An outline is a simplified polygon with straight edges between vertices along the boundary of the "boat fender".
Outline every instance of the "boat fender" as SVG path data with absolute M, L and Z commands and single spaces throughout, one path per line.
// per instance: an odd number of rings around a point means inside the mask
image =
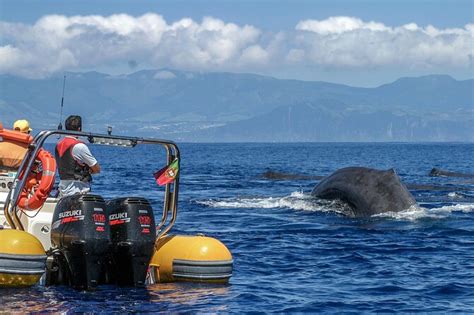
M 31 286 L 37 283 L 45 271 L 47 257 L 40 241 L 34 236 L 24 231 L 8 229 L 0 229 L 0 259 L 0 287 L 20 287 Z
M 171 282 L 178 281 L 197 282 L 220 283 L 227 283 L 232 275 L 233 265 L 233 259 L 231 254 L 227 247 L 217 239 L 200 235 L 195 236 L 173 235 L 167 235 L 157 241 L 155 252 L 150 264 L 152 271 L 152 278 L 157 282 Z

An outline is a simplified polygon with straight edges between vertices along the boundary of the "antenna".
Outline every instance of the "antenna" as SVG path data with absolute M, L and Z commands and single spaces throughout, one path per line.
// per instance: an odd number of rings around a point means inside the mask
M 64 75 L 63 84 L 62 95 L 60 111 L 60 115 L 58 127 L 58 130 L 62 130 L 62 119 L 63 111 L 64 99 L 65 87 L 66 79 L 66 75 Z

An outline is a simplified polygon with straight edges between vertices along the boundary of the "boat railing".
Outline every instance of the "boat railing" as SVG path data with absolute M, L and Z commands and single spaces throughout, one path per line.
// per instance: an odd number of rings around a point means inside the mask
M 17 212 L 24 210 L 17 207 L 21 192 L 25 186 L 28 176 L 22 174 L 29 174 L 34 166 L 35 158 L 38 154 L 39 150 L 43 147 L 47 139 L 54 135 L 61 136 L 71 136 L 85 138 L 91 143 L 102 145 L 132 147 L 143 144 L 148 145 L 160 145 L 164 147 L 166 151 L 166 163 L 168 165 L 177 158 L 180 162 L 180 153 L 178 147 L 174 142 L 167 140 L 150 138 L 132 137 L 108 134 L 91 133 L 85 132 L 65 130 L 47 130 L 39 132 L 35 137 L 33 141 L 29 146 L 24 158 L 14 178 L 12 188 L 9 192 L 5 201 L 4 208 L 4 213 L 8 223 L 12 229 L 25 230 Z M 165 189 L 162 216 L 160 221 L 157 225 L 157 239 L 167 234 L 171 229 L 176 221 L 178 206 L 179 178 L 179 172 L 174 181 L 165 185 Z

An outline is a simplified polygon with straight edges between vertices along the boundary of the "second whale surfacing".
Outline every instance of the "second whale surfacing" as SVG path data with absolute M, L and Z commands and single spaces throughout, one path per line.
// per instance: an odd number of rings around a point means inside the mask
M 312 195 L 322 199 L 340 200 L 346 203 L 350 208 L 352 212 L 347 215 L 358 217 L 363 217 L 381 213 L 403 211 L 417 204 L 415 199 L 400 180 L 394 169 L 384 170 L 379 170 L 361 167 L 349 167 L 338 170 L 321 181 L 312 191 Z
M 468 178 L 474 178 L 474 174 L 469 174 L 465 173 L 455 172 L 444 170 L 438 168 L 434 168 L 430 171 L 429 176 L 436 177 L 449 177 Z

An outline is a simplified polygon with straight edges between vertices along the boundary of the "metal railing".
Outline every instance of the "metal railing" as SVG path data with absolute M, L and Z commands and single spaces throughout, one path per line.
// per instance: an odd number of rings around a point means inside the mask
M 168 140 L 148 138 L 132 137 L 114 135 L 61 130 L 47 130 L 41 132 L 35 136 L 33 141 L 29 147 L 14 179 L 12 188 L 9 192 L 5 201 L 4 208 L 4 213 L 7 220 L 12 229 L 16 229 L 25 230 L 18 215 L 19 210 L 17 206 L 21 192 L 25 186 L 28 176 L 34 165 L 36 157 L 40 149 L 44 146 L 46 139 L 54 135 L 63 136 L 70 136 L 87 138 L 90 143 L 95 143 L 101 145 L 112 145 L 134 147 L 141 144 L 156 145 L 160 145 L 164 147 L 166 151 L 166 161 L 168 165 L 177 158 L 180 164 L 180 154 L 177 145 L 173 142 Z M 179 172 L 173 182 L 166 184 L 164 196 L 163 211 L 161 219 L 157 226 L 158 239 L 168 233 L 174 225 L 177 216 L 179 184 Z M 171 218 L 168 220 L 171 211 Z

